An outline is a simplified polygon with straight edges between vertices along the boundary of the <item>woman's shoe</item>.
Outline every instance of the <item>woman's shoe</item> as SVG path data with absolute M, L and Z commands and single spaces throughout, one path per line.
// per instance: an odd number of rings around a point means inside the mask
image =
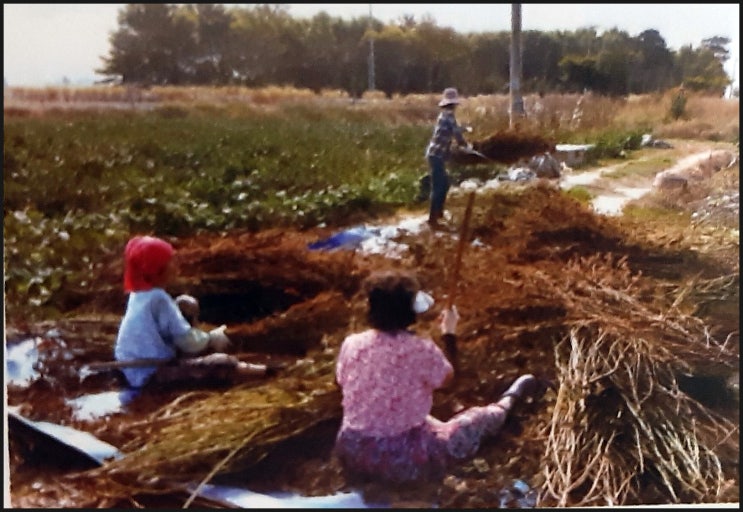
M 555 383 L 547 379 L 534 377 L 532 374 L 526 374 L 519 377 L 508 389 L 502 396 L 512 396 L 521 400 L 526 400 L 535 401 L 539 399 L 545 394 L 548 389 L 557 390 Z
M 525 374 L 516 379 L 502 396 L 503 397 L 508 396 L 512 396 L 516 399 L 523 399 L 532 396 L 539 386 L 538 380 L 531 374 Z

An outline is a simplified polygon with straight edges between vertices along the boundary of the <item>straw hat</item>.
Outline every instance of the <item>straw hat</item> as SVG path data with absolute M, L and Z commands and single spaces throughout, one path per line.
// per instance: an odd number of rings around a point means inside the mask
M 456 105 L 460 103 L 458 96 L 458 92 L 456 88 L 446 88 L 443 93 L 442 98 L 438 104 L 439 107 L 443 107 L 449 105 Z

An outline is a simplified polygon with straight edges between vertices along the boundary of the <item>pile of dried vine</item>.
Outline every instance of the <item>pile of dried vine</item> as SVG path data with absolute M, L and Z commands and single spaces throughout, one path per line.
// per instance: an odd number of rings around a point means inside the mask
M 692 374 L 700 368 L 737 369 L 739 356 L 737 345 L 712 339 L 705 325 L 697 318 L 683 314 L 675 307 L 681 300 L 676 300 L 667 311 L 657 310 L 635 299 L 634 279 L 621 261 L 614 272 L 608 272 L 600 258 L 568 264 L 562 281 L 545 281 L 545 285 L 571 304 L 572 326 L 569 335 L 554 347 L 559 387 L 548 435 L 544 464 L 545 483 L 539 496 L 542 506 L 605 506 L 647 504 L 650 495 L 658 503 L 690 503 L 727 501 L 734 498 L 723 468 L 725 461 L 736 460 L 739 452 L 739 425 L 706 407 L 683 392 L 678 385 L 678 376 Z M 677 299 L 692 291 L 683 287 Z
M 500 130 L 481 140 L 474 141 L 472 145 L 474 150 L 479 152 L 492 161 L 504 164 L 513 164 L 524 158 L 528 158 L 548 152 L 554 152 L 556 144 L 538 133 L 523 132 L 516 130 Z M 452 161 L 462 165 L 485 163 L 482 158 L 474 154 L 462 152 L 452 152 Z
M 121 448 L 126 457 L 111 461 L 102 467 L 75 477 L 95 481 L 99 499 L 106 498 L 112 501 L 137 495 L 168 494 L 179 491 L 190 494 L 187 505 L 197 497 L 199 488 L 218 474 L 235 472 L 258 463 L 280 442 L 300 434 L 318 423 L 341 416 L 339 391 L 330 377 L 333 357 L 320 355 L 314 361 L 300 360 L 279 385 L 243 385 L 221 392 L 201 391 L 184 394 L 139 423 L 127 426 L 133 440 Z

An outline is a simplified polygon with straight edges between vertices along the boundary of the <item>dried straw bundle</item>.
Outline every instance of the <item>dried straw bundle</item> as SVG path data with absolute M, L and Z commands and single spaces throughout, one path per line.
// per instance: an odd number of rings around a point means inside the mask
M 669 304 L 655 304 L 642 299 L 655 290 L 641 288 L 641 275 L 632 273 L 625 256 L 617 260 L 611 253 L 575 259 L 566 263 L 563 274 L 557 279 L 541 275 L 540 289 L 562 300 L 570 314 L 565 323 L 572 326 L 596 325 L 607 331 L 615 332 L 626 337 L 644 339 L 653 344 L 653 362 L 675 364 L 677 370 L 690 372 L 698 367 L 737 370 L 739 359 L 738 346 L 727 341 L 722 343 L 712 337 L 708 327 L 700 318 L 682 313 L 678 308 L 684 297 L 690 294 L 703 293 L 704 282 L 676 287 L 675 291 L 676 297 L 669 300 Z M 729 295 L 721 290 L 723 296 Z
M 725 449 L 737 454 L 738 426 L 712 412 L 680 391 L 672 369 L 666 364 L 658 364 L 654 359 L 655 343 L 639 338 L 628 338 L 615 332 L 576 329 L 556 348 L 560 385 L 549 432 L 544 473 L 546 480 L 539 501 L 546 506 L 611 506 L 643 503 L 640 497 L 654 495 L 658 503 L 713 502 L 721 500 L 725 482 L 719 452 Z
M 122 449 L 126 456 L 91 472 L 87 475 L 102 482 L 114 482 L 114 486 L 100 485 L 118 496 L 164 493 L 193 488 L 195 481 L 201 486 L 218 473 L 228 473 L 249 467 L 263 459 L 278 443 L 298 434 L 323 421 L 341 416 L 340 394 L 326 372 L 325 377 L 307 378 L 287 378 L 281 383 L 248 388 L 240 387 L 221 392 L 200 392 L 183 395 L 158 411 L 145 421 L 133 426 L 134 440 Z
M 548 434 L 544 467 L 545 483 L 539 496 L 542 506 L 592 506 L 645 504 L 651 495 L 658 504 L 724 500 L 725 481 L 721 459 L 739 452 L 738 425 L 706 408 L 680 390 L 676 377 L 681 373 L 692 373 L 700 367 L 731 371 L 739 364 L 737 350 L 711 338 L 707 328 L 699 319 L 681 314 L 673 305 L 668 312 L 662 313 L 636 299 L 640 295 L 623 259 L 613 271 L 607 271 L 608 259 L 595 258 L 567 265 L 563 281 L 544 281 L 569 304 L 574 316 L 569 334 L 555 346 L 555 358 L 560 385 Z

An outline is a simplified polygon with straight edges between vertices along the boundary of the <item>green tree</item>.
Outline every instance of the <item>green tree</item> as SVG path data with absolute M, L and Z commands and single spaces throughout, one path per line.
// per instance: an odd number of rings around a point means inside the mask
M 222 84 L 229 83 L 232 75 L 232 69 L 229 58 L 232 44 L 231 29 L 232 15 L 221 4 L 186 4 L 183 8 L 184 14 L 190 19 L 195 31 L 195 43 L 193 59 L 194 66 L 192 79 L 194 83 L 203 84 Z
M 600 38 L 601 48 L 597 56 L 595 82 L 595 91 L 610 95 L 626 95 L 630 90 L 630 74 L 632 68 L 637 67 L 638 55 L 633 50 L 633 41 L 626 32 L 617 29 L 613 29 L 603 33 Z
M 466 93 L 471 90 L 465 79 L 470 73 L 471 69 L 470 55 L 471 49 L 466 39 L 451 28 L 437 26 L 434 20 L 429 17 L 425 17 L 411 28 L 411 43 L 418 61 L 411 66 L 411 70 L 417 78 L 411 85 L 411 92 L 439 91 L 453 84 L 457 85 L 461 92 Z
M 582 28 L 572 32 L 564 31 L 559 31 L 556 33 L 559 45 L 560 44 L 563 56 L 571 55 L 581 55 L 585 56 L 592 55 L 596 55 L 600 50 L 600 39 L 596 31 L 595 27 Z
M 232 27 L 234 38 L 235 51 L 231 61 L 235 81 L 248 86 L 263 86 L 273 84 L 283 84 L 294 85 L 293 80 L 298 77 L 289 77 L 282 71 L 292 67 L 293 56 L 300 52 L 296 52 L 299 40 L 289 36 L 299 32 L 299 23 L 290 17 L 285 6 L 261 4 L 251 8 L 237 9 L 233 12 L 233 20 Z
M 334 86 L 348 91 L 355 97 L 359 97 L 368 86 L 368 53 L 369 44 L 365 37 L 369 24 L 369 20 L 363 16 L 346 22 L 336 19 L 334 26 L 337 43 L 337 57 L 335 63 L 337 70 L 338 81 Z M 372 26 L 377 22 L 372 21 Z
M 166 4 L 127 4 L 118 14 L 119 29 L 110 36 L 111 51 L 109 56 L 103 58 L 104 66 L 96 72 L 110 76 L 120 76 L 123 83 L 156 84 L 179 84 L 187 82 L 189 75 L 193 72 L 191 59 L 194 51 L 194 45 L 192 25 L 187 17 L 175 17 L 176 7 Z
M 598 61 L 596 57 L 590 56 L 568 55 L 561 59 L 559 65 L 561 72 L 561 81 L 565 90 L 569 92 L 581 92 L 585 89 L 593 90 L 602 88 L 604 81 L 598 69 Z
M 522 83 L 524 91 L 546 91 L 554 88 L 557 84 L 560 73 L 559 63 L 562 56 L 559 45 L 552 34 L 532 30 L 522 32 L 523 43 L 522 50 L 523 55 L 522 64 L 523 81 Z
M 728 37 L 720 36 L 713 36 L 713 37 L 702 40 L 701 47 L 708 49 L 713 53 L 714 57 L 724 64 L 729 58 L 729 51 L 727 48 L 731 41 Z
M 634 41 L 634 46 L 636 53 L 636 58 L 631 69 L 630 82 L 631 92 L 638 93 L 654 91 L 662 91 L 674 85 L 674 64 L 673 55 L 666 45 L 665 41 L 657 30 L 644 30 Z
M 717 58 L 712 50 L 703 46 L 695 49 L 690 44 L 680 48 L 676 58 L 676 66 L 678 70 L 680 82 L 684 84 L 690 90 L 722 95 L 727 87 L 731 82 L 724 69 L 723 62 Z
M 119 11 L 118 29 L 110 35 L 110 51 L 98 73 L 130 83 L 151 84 L 240 84 L 249 86 L 290 85 L 314 89 L 341 88 L 356 96 L 366 89 L 369 40 L 375 38 L 375 86 L 389 95 L 397 93 L 435 92 L 455 83 L 463 94 L 507 92 L 510 80 L 510 31 L 460 34 L 450 28 L 440 26 L 431 18 L 406 15 L 387 25 L 366 16 L 348 21 L 322 12 L 310 19 L 294 19 L 283 4 L 152 4 L 128 4 Z M 647 29 L 634 38 L 616 28 L 599 35 L 593 26 L 573 31 L 526 31 L 521 33 L 521 89 L 532 92 L 593 90 L 597 93 L 615 95 L 661 91 L 684 82 L 689 89 L 720 93 L 730 83 L 723 66 L 729 55 L 729 39 L 718 35 L 704 40 L 699 48 L 685 47 L 675 53 L 669 50 L 657 29 Z
M 313 17 L 303 28 L 302 39 L 306 54 L 302 60 L 301 84 L 316 91 L 325 88 L 342 88 L 359 90 L 361 83 L 359 79 L 366 79 L 366 45 L 362 43 L 368 20 L 358 19 L 346 23 L 342 18 L 329 16 L 326 12 L 321 12 Z M 355 75 L 355 80 L 348 76 Z
M 420 57 L 410 26 L 403 24 L 395 25 L 391 23 L 375 34 L 376 78 L 376 88 L 390 95 L 395 92 L 409 92 L 413 90 L 411 83 L 415 78 L 410 74 Z
M 485 93 L 500 93 L 507 90 L 509 78 L 509 52 L 510 36 L 508 32 L 502 31 L 497 33 L 469 34 L 468 39 L 469 53 L 468 60 L 471 67 L 470 76 L 468 82 L 470 86 L 469 90 Z

